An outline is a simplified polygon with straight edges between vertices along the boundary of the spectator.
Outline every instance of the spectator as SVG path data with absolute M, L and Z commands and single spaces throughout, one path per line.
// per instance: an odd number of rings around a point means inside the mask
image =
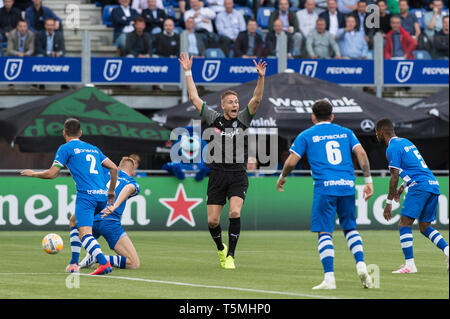
M 336 36 L 340 50 L 341 55 L 343 58 L 356 59 L 365 59 L 368 54 L 368 46 L 365 40 L 364 32 L 357 29 L 356 19 L 353 15 L 349 15 L 346 19 L 346 27 L 343 29 L 339 29 Z
M 56 57 L 60 57 L 64 56 L 65 52 L 65 47 L 63 33 L 59 31 L 55 31 L 55 19 L 51 18 L 46 19 L 44 24 L 45 30 L 41 31 L 35 35 L 35 54 L 38 56 Z
M 367 33 L 366 30 L 368 31 L 366 25 L 366 19 L 367 15 L 366 13 L 367 5 L 366 0 L 358 0 L 357 5 L 357 9 L 352 12 L 351 15 L 355 16 L 356 26 L 357 31 L 361 31 L 365 34 Z
M 8 36 L 7 51 L 7 55 L 12 56 L 16 56 L 21 57 L 30 56 L 34 55 L 35 45 L 35 37 L 33 32 L 28 29 L 28 23 L 24 20 L 19 20 L 16 29 L 10 31 Z
M 421 32 L 420 25 L 415 14 L 409 12 L 409 7 L 408 0 L 399 0 L 399 7 L 400 15 L 402 22 L 402 26 L 413 38 L 417 40 Z
M 442 28 L 441 30 L 436 32 L 433 39 L 434 54 L 434 58 L 439 59 L 449 59 L 449 16 L 448 15 L 442 17 Z
M 357 10 L 357 4 L 358 0 L 337 0 L 337 5 L 339 12 L 340 12 L 345 15 L 351 14 L 353 11 Z
M 0 57 L 1 55 L 1 45 L 2 41 L 7 42 L 8 34 L 11 30 L 15 29 L 19 20 L 21 20 L 21 11 L 13 6 L 15 0 L 4 0 L 4 6 L 0 10 Z
M 42 5 L 42 0 L 32 0 L 33 5 L 27 8 L 25 12 L 25 18 L 27 22 L 28 26 L 31 31 L 35 33 L 45 30 L 44 26 L 46 19 L 51 18 L 55 19 L 55 30 L 62 31 L 62 20 L 49 8 Z
M 443 7 L 443 3 L 442 0 L 434 0 L 432 3 L 432 11 L 425 13 L 424 18 L 424 32 L 432 42 L 434 34 L 442 29 L 442 24 L 443 20 L 441 19 L 447 14 L 442 11 Z
M 152 33 L 160 33 L 163 28 L 164 21 L 168 18 L 166 13 L 164 10 L 157 7 L 157 0 L 147 0 L 148 4 L 147 8 L 143 10 L 141 15 L 144 19 L 146 23 L 146 27 L 145 32 Z
M 249 19 L 247 23 L 247 30 L 239 33 L 234 46 L 234 57 L 253 58 L 262 56 L 263 48 L 263 39 L 260 34 L 257 33 L 257 22 L 253 19 Z
M 387 33 L 391 30 L 390 23 L 391 14 L 387 13 L 387 7 L 386 0 L 379 0 L 377 1 L 377 5 L 379 8 L 379 16 L 380 26 L 379 30 L 383 33 L 383 37 L 385 37 Z
M 308 54 L 310 58 L 315 59 L 328 59 L 333 57 L 339 59 L 341 55 L 339 47 L 335 40 L 333 35 L 328 31 L 326 29 L 326 21 L 324 17 L 319 17 L 316 22 L 316 28 L 308 36 L 306 42 L 306 49 Z
M 137 11 L 138 12 L 141 16 L 144 10 L 149 8 L 149 4 L 148 0 L 132 0 L 132 2 L 131 7 Z M 157 9 L 165 10 L 164 9 L 163 0 L 155 0 L 155 4 Z
M 306 0 L 304 5 L 304 9 L 297 11 L 296 16 L 297 14 L 297 19 L 299 24 L 299 28 L 304 40 L 308 36 L 311 31 L 315 28 L 318 15 L 315 11 L 316 5 L 315 0 Z
M 338 11 L 337 9 L 337 5 L 336 0 L 328 0 L 327 5 L 327 10 L 322 13 L 318 16 L 324 18 L 326 23 L 326 30 L 333 36 L 335 36 L 339 28 L 345 28 L 345 15 Z
M 384 50 L 384 59 L 414 59 L 413 51 L 414 51 L 417 45 L 416 41 L 401 25 L 401 18 L 398 16 L 391 16 L 391 31 L 388 32 L 386 39 Z
M 126 39 L 125 53 L 126 57 L 145 58 L 151 57 L 152 53 L 152 39 L 149 33 L 145 32 L 146 26 L 146 20 L 142 17 L 138 17 L 134 22 L 134 31 L 127 34 Z
M 33 5 L 32 0 L 15 0 L 14 3 L 14 7 L 20 10 L 21 12 L 26 11 L 27 8 Z
M 399 6 L 399 0 L 386 0 L 387 2 L 388 9 L 391 16 L 398 15 L 400 13 Z
M 301 55 L 302 47 L 302 43 L 303 39 L 301 34 L 299 31 L 298 22 L 296 12 L 290 9 L 288 0 L 279 0 L 278 8 L 273 11 L 270 16 L 268 26 L 269 31 L 273 31 L 273 24 L 276 19 L 280 19 L 283 23 L 283 29 L 286 33 L 289 39 L 289 41 L 293 41 L 293 55 L 297 56 Z
M 277 0 L 259 0 L 260 4 L 260 6 L 269 7 L 275 7 Z
M 185 25 L 187 33 L 188 39 L 188 52 L 190 56 L 200 57 L 204 57 L 206 54 L 206 47 L 202 37 L 197 33 L 195 33 L 195 21 L 193 17 L 189 17 L 186 21 Z
M 111 20 L 114 28 L 113 39 L 114 45 L 118 48 L 118 52 L 119 56 L 123 55 L 125 51 L 126 39 L 127 34 L 134 31 L 134 22 L 139 15 L 137 11 L 130 7 L 130 0 L 118 0 L 120 6 L 115 8 L 111 11 Z
M 154 43 L 155 43 L 156 55 L 164 57 L 178 57 L 180 49 L 180 39 L 178 34 L 174 33 L 174 19 L 169 18 L 164 21 L 163 32 L 157 34 Z
M 262 55 L 266 56 L 273 57 L 278 57 L 278 39 L 281 33 L 285 33 L 283 29 L 283 23 L 280 19 L 276 19 L 274 22 L 273 31 L 271 31 L 267 32 L 265 40 L 264 54 Z M 287 54 L 288 58 L 292 57 L 292 38 L 290 42 L 288 37 L 287 42 L 288 40 L 287 47 Z
M 185 12 L 184 17 L 184 24 L 188 18 L 193 16 L 195 23 L 195 31 L 201 34 L 205 43 L 208 47 L 215 46 L 218 39 L 217 35 L 212 32 L 214 32 L 212 23 L 216 15 L 215 12 L 208 8 L 203 7 L 202 3 L 198 0 L 190 0 L 190 9 Z
M 209 8 L 216 13 L 216 15 L 220 12 L 221 12 L 225 11 L 224 4 L 224 0 L 206 0 Z
M 226 55 L 229 56 L 230 51 L 239 33 L 246 30 L 246 25 L 245 20 L 242 14 L 238 11 L 233 8 L 234 4 L 233 0 L 225 0 L 224 3 L 225 11 L 221 12 L 216 16 L 215 23 L 218 34 L 220 36 L 219 41 L 219 46 Z

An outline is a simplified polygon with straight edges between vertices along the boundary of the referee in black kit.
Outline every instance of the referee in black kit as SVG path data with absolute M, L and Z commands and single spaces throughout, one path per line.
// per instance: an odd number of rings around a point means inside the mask
M 239 103 L 237 93 L 229 90 L 224 92 L 221 96 L 221 106 L 223 110 L 223 115 L 206 106 L 205 102 L 199 97 L 192 75 L 191 68 L 193 60 L 186 54 L 181 54 L 179 61 L 185 72 L 187 88 L 190 100 L 199 112 L 202 119 L 206 121 L 209 126 L 207 135 L 211 136 L 208 146 L 208 153 L 205 161 L 210 168 L 207 196 L 208 227 L 212 237 L 217 246 L 221 266 L 226 269 L 235 269 L 234 254 L 240 232 L 240 215 L 248 186 L 248 179 L 246 173 L 246 162 L 248 154 L 248 142 L 244 132 L 248 127 L 262 99 L 264 87 L 264 80 L 267 63 L 253 60 L 258 76 L 257 84 L 252 97 L 245 109 L 239 111 Z M 229 243 L 228 248 L 222 241 L 220 222 L 220 215 L 228 197 L 229 201 Z

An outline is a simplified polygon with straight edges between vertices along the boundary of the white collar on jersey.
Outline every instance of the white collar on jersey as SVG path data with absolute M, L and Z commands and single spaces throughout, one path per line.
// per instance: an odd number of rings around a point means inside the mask
M 395 139 L 399 137 L 397 136 L 392 137 L 389 141 L 388 144 L 389 145 L 392 139 Z
M 315 124 L 316 125 L 327 124 L 331 124 L 331 122 L 327 121 L 322 121 Z
M 68 142 L 75 141 L 80 141 L 80 139 L 72 139 Z

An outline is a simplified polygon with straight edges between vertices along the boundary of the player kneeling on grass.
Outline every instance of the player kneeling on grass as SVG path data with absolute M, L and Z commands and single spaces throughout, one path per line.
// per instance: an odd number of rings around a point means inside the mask
M 334 273 L 334 248 L 332 238 L 336 212 L 339 218 L 339 224 L 345 235 L 348 246 L 352 253 L 356 262 L 357 273 L 364 288 L 372 288 L 372 280 L 368 273 L 364 258 L 362 238 L 356 229 L 354 167 L 351 153 L 355 154 L 365 177 L 364 198 L 367 201 L 373 193 L 372 179 L 370 175 L 370 165 L 366 153 L 353 132 L 347 128 L 331 123 L 334 118 L 332 105 L 327 100 L 319 100 L 312 107 L 312 121 L 315 125 L 299 134 L 290 148 L 291 153 L 285 163 L 281 174 L 277 182 L 277 190 L 282 192 L 287 177 L 297 164 L 301 157 L 306 154 L 311 168 L 312 176 L 314 180 L 314 190 L 311 223 L 311 232 L 318 232 L 318 249 L 324 272 L 324 281 L 312 289 L 336 289 Z
M 136 174 L 137 162 L 130 157 L 123 157 L 119 165 L 118 178 L 118 182 L 115 189 L 116 193 L 116 200 L 113 205 L 108 206 L 100 213 L 94 216 L 93 234 L 95 238 L 102 236 L 105 238 L 110 248 L 115 251 L 118 255 L 110 256 L 104 256 L 110 260 L 111 265 L 118 268 L 137 269 L 140 265 L 139 259 L 133 243 L 124 230 L 121 224 L 121 218 L 126 205 L 126 200 L 138 194 L 140 189 L 138 183 L 132 177 Z M 98 261 L 88 253 L 83 260 L 79 263 L 79 268 L 89 268 Z M 76 228 L 75 220 L 71 218 L 70 223 L 71 229 Z M 109 184 L 109 178 L 107 182 Z
M 397 137 L 394 130 L 394 126 L 390 119 L 384 118 L 377 121 L 375 129 L 378 141 L 387 144 L 386 154 L 391 175 L 389 185 L 389 190 L 384 211 L 384 218 L 389 221 L 392 217 L 392 200 L 398 201 L 405 188 L 409 189 L 401 209 L 401 216 L 399 224 L 399 230 L 401 246 L 405 259 L 405 264 L 392 273 L 400 274 L 413 273 L 417 273 L 417 268 L 414 262 L 412 224 L 418 218 L 420 232 L 426 237 L 430 239 L 436 246 L 444 252 L 447 262 L 447 272 L 449 269 L 449 247 L 447 243 L 440 233 L 430 225 L 436 218 L 440 192 L 439 184 L 434 175 L 427 166 L 419 151 L 415 145 L 407 139 L 403 138 Z M 397 190 L 399 175 L 403 179 L 403 183 Z

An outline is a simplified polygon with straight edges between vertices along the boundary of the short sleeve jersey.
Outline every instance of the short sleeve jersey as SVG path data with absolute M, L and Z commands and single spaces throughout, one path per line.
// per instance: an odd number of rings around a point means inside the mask
M 296 138 L 290 149 L 290 152 L 302 157 L 306 154 L 311 170 L 312 177 L 314 181 L 315 188 L 320 188 L 322 193 L 327 195 L 348 196 L 354 194 L 354 167 L 351 153 L 356 145 L 360 144 L 356 136 L 351 130 L 329 122 L 321 122 L 300 133 Z
M 119 169 L 118 173 L 118 177 L 115 189 L 115 193 L 116 195 L 115 199 L 117 200 L 118 196 L 125 186 L 131 184 L 135 187 L 135 192 L 128 198 L 131 198 L 139 194 L 140 190 L 140 186 L 133 178 L 123 171 Z M 107 216 L 102 219 L 105 220 L 113 220 L 120 221 L 123 213 L 126 206 L 126 199 L 114 212 Z M 108 188 L 110 183 L 110 178 L 109 171 L 105 169 L 105 184 Z M 101 220 L 101 213 L 94 216 L 94 220 Z
M 386 150 L 386 154 L 390 169 L 391 168 L 395 168 L 399 170 L 399 174 L 409 187 L 411 189 L 418 189 L 436 194 L 440 194 L 440 189 L 438 181 L 425 162 L 416 146 L 410 141 L 404 138 L 394 137 L 390 141 Z
M 207 106 L 204 101 L 200 114 L 201 118 L 207 122 L 208 126 L 208 131 L 204 133 L 205 140 L 208 142 L 208 150 L 205 160 L 205 164 L 212 169 L 227 171 L 245 171 L 248 157 L 248 141 L 246 129 L 249 127 L 253 116 L 249 110 L 247 105 L 245 109 L 238 112 L 237 118 L 228 120 L 221 114 Z
M 72 140 L 60 146 L 55 156 L 54 165 L 60 168 L 67 166 L 74 179 L 76 186 L 78 192 L 94 196 L 98 200 L 107 200 L 107 191 L 104 180 L 104 172 L 102 164 L 107 158 L 98 148 L 88 143 L 78 140 Z

